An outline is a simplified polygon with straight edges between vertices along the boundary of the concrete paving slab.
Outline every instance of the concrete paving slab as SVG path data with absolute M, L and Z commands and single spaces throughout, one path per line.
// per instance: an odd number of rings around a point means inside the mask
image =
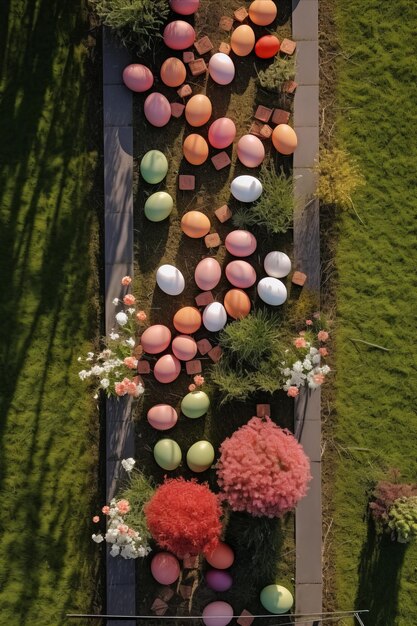
M 294 101 L 294 128 L 299 127 L 318 126 L 319 110 L 319 89 L 318 85 L 299 85 L 295 94 Z
M 103 85 L 123 85 L 123 76 L 122 78 L 124 68 L 130 63 L 130 56 L 126 54 L 126 51 L 120 50 L 120 54 L 103 54 Z
M 296 60 L 296 81 L 299 85 L 296 93 L 300 90 L 300 86 L 305 85 L 319 85 L 319 61 L 318 46 L 316 41 L 299 41 L 297 45 Z
M 112 585 L 108 584 L 107 589 L 107 614 L 126 615 L 135 615 L 135 585 L 131 583 L 126 584 L 116 584 Z M 135 626 L 135 620 L 131 621 L 123 621 L 124 624 L 131 624 Z M 108 567 L 112 567 L 112 563 L 108 563 Z M 132 563 L 134 567 L 134 560 Z M 112 623 L 108 621 L 107 624 Z
M 294 247 L 295 269 L 305 273 L 307 276 L 306 286 L 319 292 L 320 286 L 320 233 L 319 204 L 317 200 L 313 200 L 312 202 L 308 203 L 304 209 L 297 209 L 294 214 Z M 320 392 L 317 389 L 312 396 Z
M 316 172 L 311 168 L 297 168 L 294 183 L 294 192 L 298 207 L 304 208 L 307 203 L 311 200 L 315 193 L 317 187 L 318 177 Z
M 106 423 L 106 459 L 112 461 L 121 460 L 127 458 L 135 457 L 134 432 L 134 424 L 132 420 L 127 420 L 123 422 L 107 420 Z
M 104 126 L 130 126 L 132 123 L 132 93 L 123 85 L 103 85 L 103 114 Z
M 310 168 L 314 167 L 315 160 L 318 154 L 319 140 L 319 131 L 318 126 L 299 126 L 295 125 L 295 129 L 298 139 L 298 146 L 294 154 L 293 160 L 294 174 L 295 176 L 298 168 Z
M 299 441 L 303 447 L 306 454 L 312 462 L 321 462 L 321 422 L 320 418 L 315 420 L 306 420 L 301 424 Z M 298 424 L 296 420 L 295 427 L 297 432 Z
M 297 591 L 295 610 L 296 614 L 314 614 L 321 613 L 322 609 L 322 586 L 321 582 L 316 584 L 300 584 Z M 300 626 L 313 626 L 315 620 L 311 619 L 305 622 L 299 622 Z
M 133 214 L 130 212 L 124 212 L 122 213 L 107 213 L 105 216 L 105 257 L 107 264 L 128 263 L 133 263 Z
M 292 18 L 292 36 L 297 42 L 303 40 L 318 40 L 318 0 L 293 0 L 292 7 L 293 7 Z
M 321 548 L 322 536 L 321 495 L 321 463 L 317 462 L 311 462 L 311 469 L 312 479 L 307 496 L 301 500 L 297 507 L 296 512 L 296 584 L 303 583 L 322 583 L 322 577 Z
M 295 400 L 294 413 L 296 422 L 303 419 L 306 421 L 317 420 L 321 420 L 321 392 L 320 388 L 313 391 L 302 388 L 300 393 Z
M 104 175 L 105 209 L 105 213 L 129 212 L 133 212 L 133 196 L 132 192 L 133 170 L 133 135 L 131 127 L 106 127 L 104 131 Z

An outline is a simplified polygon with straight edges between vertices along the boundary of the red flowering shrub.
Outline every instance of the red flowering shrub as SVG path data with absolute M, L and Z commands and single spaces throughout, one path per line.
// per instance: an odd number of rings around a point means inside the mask
M 148 527 L 152 536 L 157 543 L 180 558 L 184 558 L 187 554 L 194 555 L 204 552 L 212 552 L 217 546 L 221 530 L 221 510 L 217 496 L 204 484 L 199 484 L 195 481 L 187 481 L 180 478 L 166 480 L 164 484 L 157 488 L 153 496 L 145 507 L 145 514 Z
M 244 511 L 256 516 L 279 517 L 296 506 L 297 502 L 306 494 L 308 482 L 311 480 L 309 460 L 302 447 L 288 430 L 281 429 L 268 418 L 262 419 L 253 417 L 247 424 L 239 429 L 222 443 L 220 447 L 221 456 L 217 466 L 218 480 L 225 499 L 234 511 Z

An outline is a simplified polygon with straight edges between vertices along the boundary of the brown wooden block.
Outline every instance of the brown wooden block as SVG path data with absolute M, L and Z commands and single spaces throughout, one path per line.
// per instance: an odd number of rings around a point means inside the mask
M 260 138 L 262 137 L 261 132 L 262 124 L 258 121 L 254 121 L 251 126 L 250 130 L 249 131 L 250 134 L 254 134 L 256 137 Z
M 227 221 L 232 218 L 232 213 L 231 211 L 227 205 L 224 205 L 214 211 L 215 214 L 218 220 L 222 223 L 226 222 Z
M 219 28 L 227 32 L 230 32 L 233 26 L 233 22 L 234 22 L 233 18 L 232 18 L 228 16 L 222 16 L 219 22 Z
M 186 368 L 187 374 L 192 375 L 199 374 L 202 372 L 202 368 L 201 361 L 198 359 L 192 359 L 194 360 L 187 361 L 186 364 Z
M 230 55 L 231 50 L 231 46 L 227 43 L 225 42 L 221 42 L 219 46 L 219 52 L 228 55 Z
M 298 84 L 294 81 L 287 81 L 282 84 L 282 90 L 284 93 L 293 94 L 297 88 Z
M 273 130 L 268 124 L 264 124 L 261 128 L 259 132 L 260 132 L 260 137 L 263 139 L 268 139 L 272 136 Z
M 140 374 L 149 374 L 151 370 L 150 369 L 150 363 L 147 361 L 143 360 L 139 360 L 138 363 L 137 368 L 137 372 Z
M 267 123 L 270 119 L 273 112 L 273 109 L 268 108 L 262 105 L 259 105 L 256 110 L 255 114 L 255 118 L 265 123 Z
M 163 586 L 165 587 L 162 587 L 158 594 L 158 597 L 163 601 L 167 603 L 168 603 L 170 599 L 174 596 L 174 591 L 171 587 L 167 586 Z
M 170 103 L 171 109 L 171 113 L 173 117 L 178 118 L 183 114 L 185 107 L 182 103 L 178 103 L 174 102 L 175 103 Z
M 198 341 L 197 342 L 197 348 L 201 355 L 205 355 L 206 354 L 211 350 L 212 346 L 208 339 L 205 338 Z M 210 293 L 211 295 L 211 292 L 204 292 L 206 293 Z M 184 567 L 185 565 L 185 560 L 184 562 Z
M 179 189 L 182 190 L 194 190 L 195 188 L 195 176 L 191 175 L 179 175 Z
M 292 279 L 292 283 L 299 286 L 303 286 L 305 284 L 307 277 L 307 275 L 299 271 L 295 271 L 293 274 Z
M 181 98 L 185 98 L 191 95 L 192 94 L 192 90 L 189 84 L 183 84 L 177 91 L 177 93 Z
M 254 617 L 250 612 L 245 609 L 244 609 L 241 614 L 239 618 L 237 620 L 237 624 L 240 626 L 251 626 L 255 618 Z
M 237 21 L 241 23 L 248 17 L 248 13 L 245 7 L 241 6 L 243 7 L 241 7 L 234 11 L 234 16 Z
M 206 247 L 208 248 L 212 248 L 219 247 L 221 244 L 221 240 L 218 234 L 219 233 L 211 233 L 207 235 L 206 235 L 204 239 Z
M 164 615 L 168 608 L 168 604 L 159 598 L 156 598 L 153 603 L 151 607 L 151 610 L 157 615 Z
M 213 49 L 213 45 L 208 36 L 204 36 L 194 43 L 194 46 L 199 54 L 203 55 L 207 53 Z
M 286 38 L 284 38 L 281 43 L 280 48 L 280 52 L 287 55 L 291 55 L 295 52 L 296 46 L 296 42 Z
M 228 155 L 225 151 L 222 151 L 211 158 L 211 160 L 216 170 L 219 170 L 230 165 L 231 161 Z
M 197 555 L 189 555 L 183 559 L 183 564 L 184 568 L 189 569 L 194 569 L 198 568 L 199 564 L 199 556 Z
M 214 301 L 213 295 L 211 291 L 205 291 L 195 296 L 195 301 L 197 306 L 206 306 Z
M 290 112 L 286 111 L 282 109 L 274 109 L 272 117 L 272 123 L 277 124 L 275 125 L 282 124 L 287 124 L 289 120 L 290 116 Z
M 205 63 L 204 59 L 200 58 L 192 61 L 188 64 L 192 75 L 195 77 L 203 74 L 206 73 L 207 69 L 206 63 Z
M 208 353 L 208 355 L 213 362 L 216 363 L 219 361 L 222 355 L 222 350 L 220 346 L 214 346 Z
M 183 62 L 187 64 L 195 59 L 194 53 L 190 51 L 184 51 L 182 57 L 183 55 Z
M 256 407 L 256 411 L 257 417 L 262 417 L 269 416 L 269 418 L 271 414 L 270 405 L 268 404 L 257 404 Z

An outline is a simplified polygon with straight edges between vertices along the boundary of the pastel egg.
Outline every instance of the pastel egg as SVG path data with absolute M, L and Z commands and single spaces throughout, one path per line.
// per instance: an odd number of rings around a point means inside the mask
M 161 290 L 166 294 L 174 296 L 179 295 L 185 289 L 185 281 L 181 271 L 169 264 L 164 264 L 158 268 L 156 276 L 156 281 Z
M 200 0 L 170 0 L 170 4 L 172 11 L 182 15 L 190 15 L 196 13 L 199 7 Z
M 249 55 L 253 48 L 255 44 L 255 35 L 253 30 L 250 26 L 246 25 L 239 26 L 233 31 L 230 44 L 233 51 L 237 56 L 245 56 Z
M 264 267 L 265 271 L 269 276 L 277 278 L 281 278 L 286 276 L 290 273 L 291 269 L 291 261 L 289 257 L 284 253 L 279 251 L 272 251 L 265 256 L 264 263 Z
M 248 175 L 241 175 L 232 180 L 230 189 L 233 196 L 239 201 L 247 203 L 257 200 L 261 195 L 263 188 L 261 182 L 255 177 Z
M 166 192 L 159 191 L 153 194 L 145 201 L 144 210 L 145 215 L 151 222 L 159 222 L 167 218 L 171 213 L 173 206 L 173 198 Z
M 189 211 L 184 214 L 181 220 L 181 228 L 184 233 L 191 238 L 200 238 L 205 236 L 210 230 L 211 225 L 208 217 L 199 211 Z
M 195 281 L 198 287 L 203 291 L 208 291 L 216 287 L 220 280 L 221 276 L 221 267 L 217 260 L 211 257 L 208 257 L 199 262 L 194 272 Z
M 224 300 L 224 306 L 229 316 L 235 319 L 241 319 L 245 317 L 249 314 L 251 307 L 251 303 L 249 298 L 247 294 L 243 291 L 239 289 L 233 289 L 228 291 L 225 295 Z
M 249 256 L 255 252 L 257 245 L 257 241 L 253 234 L 245 230 L 236 230 L 231 232 L 226 236 L 225 245 L 228 252 L 234 256 L 241 257 L 245 257 Z
M 157 325 L 153 325 L 146 329 L 141 336 L 140 342 L 144 351 L 149 354 L 157 354 L 167 349 L 171 341 L 171 332 L 168 327 L 158 324 Z
M 289 125 L 285 124 L 280 124 L 273 129 L 272 137 L 272 141 L 274 146 L 278 152 L 284 155 L 289 155 L 293 153 L 297 147 L 298 142 L 296 133 Z
M 152 87 L 154 80 L 153 75 L 149 68 L 141 64 L 129 64 L 123 71 L 123 83 L 131 90 L 138 93 L 144 92 Z
M 223 542 L 219 541 L 217 547 L 210 554 L 206 554 L 205 557 L 208 563 L 213 567 L 217 569 L 227 569 L 231 567 L 234 561 L 234 553 L 231 547 L 227 544 Z
M 243 289 L 251 287 L 256 281 L 257 276 L 254 268 L 250 264 L 245 261 L 237 260 L 229 263 L 226 267 L 225 271 L 228 281 L 234 286 Z
M 219 302 L 213 302 L 205 307 L 203 314 L 203 323 L 206 329 L 211 332 L 217 332 L 224 328 L 226 324 L 227 320 L 227 314 L 225 309 L 223 305 Z
M 203 472 L 210 468 L 214 460 L 215 453 L 212 445 L 209 441 L 204 440 L 194 443 L 188 450 L 186 459 L 188 467 L 193 471 L 197 473 Z
M 210 406 L 210 402 L 209 398 L 205 392 L 201 391 L 195 391 L 187 394 L 183 399 L 181 403 L 181 410 L 183 414 L 187 417 L 194 419 L 198 418 L 204 415 L 208 410 Z
M 182 458 L 182 453 L 179 444 L 171 439 L 162 439 L 155 444 L 153 452 L 155 460 L 160 467 L 169 471 L 175 470 L 180 465 Z
M 172 406 L 164 404 L 157 404 L 149 409 L 147 413 L 147 419 L 150 425 L 157 430 L 167 430 L 175 426 L 178 419 L 178 415 L 176 411 Z
M 230 118 L 223 117 L 214 121 L 210 126 L 208 133 L 208 138 L 209 142 L 214 148 L 223 149 L 229 146 L 234 141 L 236 134 L 236 127 L 234 123 Z
M 158 382 L 166 384 L 173 382 L 179 376 L 181 369 L 181 365 L 178 359 L 174 355 L 168 354 L 159 358 L 154 367 L 154 371 L 153 372 L 155 377 Z
M 173 319 L 173 324 L 176 330 L 181 333 L 186 334 L 192 334 L 199 330 L 202 324 L 202 318 L 199 310 L 194 307 L 186 306 L 188 307 L 183 307 L 176 312 Z
M 276 17 L 277 13 L 277 7 L 273 0 L 254 0 L 249 7 L 249 16 L 251 20 L 254 24 L 262 26 L 266 26 L 272 23 Z
M 213 81 L 221 85 L 226 85 L 232 82 L 235 75 L 235 68 L 234 64 L 232 60 L 227 54 L 221 53 L 215 53 L 211 58 L 209 62 L 208 69 L 210 75 Z
M 179 59 L 175 57 L 170 57 L 164 61 L 161 67 L 160 74 L 162 82 L 166 85 L 170 87 L 177 87 L 185 81 L 186 77 L 186 69 L 184 63 Z
M 293 607 L 293 597 L 290 591 L 281 585 L 272 584 L 263 588 L 260 594 L 260 601 L 264 608 L 271 613 L 276 614 L 281 614 L 286 613 Z
M 151 563 L 151 571 L 152 575 L 157 582 L 163 585 L 169 585 L 175 582 L 178 578 L 180 574 L 180 566 L 176 557 L 168 552 L 160 552 L 153 557 Z
M 165 96 L 158 92 L 152 92 L 146 99 L 144 103 L 144 113 L 148 122 L 154 126 L 159 127 L 165 126 L 169 121 L 171 117 L 171 107 L 169 102 Z
M 207 142 L 201 135 L 195 134 L 190 134 L 185 140 L 183 146 L 183 153 L 185 158 L 190 164 L 195 165 L 201 165 L 207 160 L 209 151 Z
M 165 28 L 163 34 L 163 39 L 166 46 L 175 50 L 183 50 L 193 45 L 195 38 L 195 32 L 193 27 L 187 22 L 180 20 L 176 20 L 169 23 Z
M 223 601 L 216 601 L 212 602 L 205 607 L 202 614 L 202 619 L 205 626 L 227 626 L 231 621 L 233 617 L 233 609 L 231 605 Z
M 197 353 L 197 345 L 194 339 L 188 335 L 178 335 L 172 342 L 172 350 L 176 358 L 182 361 L 188 361 L 193 359 Z
M 232 587 L 233 581 L 232 577 L 229 572 L 222 570 L 212 569 L 208 570 L 205 576 L 205 580 L 208 587 L 218 592 L 223 592 L 228 590 Z
M 260 58 L 264 59 L 268 59 L 274 57 L 280 49 L 280 42 L 278 38 L 274 35 L 265 35 L 258 40 L 255 46 L 255 54 Z
M 262 141 L 252 134 L 248 134 L 241 137 L 237 145 L 237 155 L 242 164 L 250 168 L 259 166 L 262 162 L 265 156 L 265 150 Z
M 257 289 L 259 297 L 267 304 L 274 306 L 282 305 L 287 300 L 287 290 L 283 282 L 273 277 L 265 277 L 258 282 Z
M 140 169 L 141 174 L 145 181 L 151 184 L 156 184 L 162 181 L 166 176 L 168 169 L 168 162 L 164 154 L 158 150 L 149 150 L 141 160 Z
M 206 96 L 202 94 L 198 94 L 191 97 L 188 101 L 185 108 L 185 116 L 187 121 L 191 126 L 198 127 L 207 123 L 212 113 L 212 105 L 210 99 Z

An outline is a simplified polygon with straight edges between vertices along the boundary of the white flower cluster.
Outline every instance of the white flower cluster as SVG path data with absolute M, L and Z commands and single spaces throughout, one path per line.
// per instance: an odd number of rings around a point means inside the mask
M 131 458 L 123 459 L 121 462 L 122 467 L 124 468 L 127 473 L 129 473 L 132 471 L 135 464 L 135 460 L 134 459 L 130 457 Z
M 312 346 L 307 341 L 306 346 L 308 352 L 303 360 L 296 360 L 291 366 L 282 368 L 281 373 L 286 379 L 282 390 L 287 391 L 292 387 L 299 388 L 306 385 L 313 390 L 319 387 L 323 382 L 326 375 L 330 372 L 330 368 L 326 365 L 320 366 L 321 357 L 318 349 Z
M 109 385 L 109 381 L 107 375 L 123 365 L 123 360 L 119 359 L 118 357 L 114 356 L 111 350 L 107 349 L 97 355 L 97 362 L 89 369 L 84 369 L 79 372 L 79 378 L 83 381 L 93 376 L 100 379 L 100 386 L 105 390 Z M 92 361 L 88 356 L 85 361 Z M 80 356 L 79 360 L 82 360 Z

